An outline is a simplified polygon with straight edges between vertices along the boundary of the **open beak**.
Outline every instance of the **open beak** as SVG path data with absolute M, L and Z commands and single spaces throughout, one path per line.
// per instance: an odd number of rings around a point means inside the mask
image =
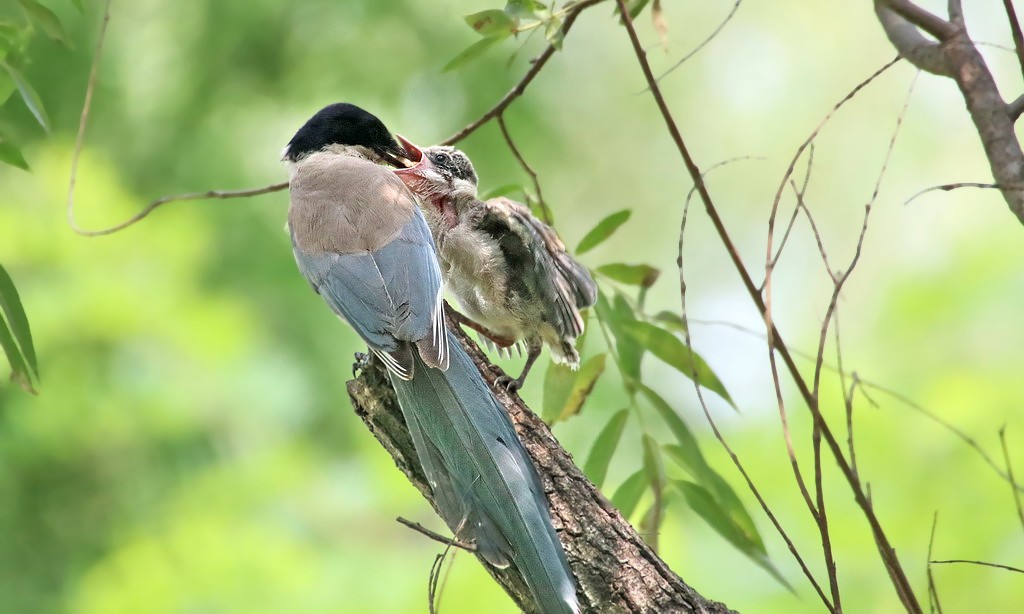
M 422 175 L 422 171 L 433 166 L 428 157 L 423 155 L 421 148 L 409 141 L 401 135 L 395 134 L 396 137 L 405 151 L 406 157 L 412 164 L 404 168 L 395 169 L 394 173 L 401 175 Z
M 397 144 L 392 144 L 387 147 L 376 150 L 379 155 L 387 162 L 391 165 L 397 168 L 404 168 L 408 166 L 410 160 L 408 152 L 402 147 Z M 416 161 L 421 154 L 417 149 L 417 156 Z

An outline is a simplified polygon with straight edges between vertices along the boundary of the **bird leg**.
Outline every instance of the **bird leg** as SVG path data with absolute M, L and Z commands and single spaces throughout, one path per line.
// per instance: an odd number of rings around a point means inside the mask
M 513 346 L 516 341 L 514 338 L 504 337 L 493 332 L 456 310 L 446 301 L 444 301 L 445 313 L 450 320 L 457 325 L 469 328 L 484 336 L 499 348 L 507 348 Z
M 507 375 L 502 375 L 496 378 L 494 383 L 495 387 L 499 386 L 504 387 L 510 392 L 516 392 L 521 389 L 530 370 L 541 353 L 542 345 L 539 340 L 531 340 L 528 341 L 527 356 L 523 370 L 518 378 L 512 378 Z
M 363 370 L 369 365 L 370 359 L 369 353 L 355 352 L 354 357 L 355 360 L 352 366 L 353 377 L 357 377 L 357 372 Z

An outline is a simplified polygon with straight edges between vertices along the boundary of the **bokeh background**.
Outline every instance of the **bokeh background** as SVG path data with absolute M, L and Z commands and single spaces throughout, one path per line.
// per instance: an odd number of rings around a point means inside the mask
M 81 15 L 69 1 L 47 0 L 69 30 L 74 50 L 37 36 L 26 73 L 50 111 L 55 132 L 44 136 L 16 96 L 0 109 L 0 127 L 23 143 L 33 173 L 0 166 L 0 259 L 18 284 L 35 336 L 43 378 L 38 398 L 8 384 L 0 388 L 0 611 L 16 613 L 215 612 L 425 612 L 427 573 L 438 546 L 394 522 L 397 515 L 441 526 L 352 412 L 344 388 L 358 340 L 322 304 L 296 272 L 283 226 L 288 199 L 282 192 L 245 200 L 177 203 L 116 236 L 85 240 L 69 231 L 63 214 L 71 153 L 102 6 L 90 0 Z M 501 5 L 478 0 L 393 1 L 116 0 L 79 176 L 78 216 L 88 229 L 114 224 L 161 194 L 261 186 L 286 178 L 278 153 L 298 126 L 322 105 L 342 99 L 360 104 L 415 141 L 439 141 L 484 112 L 516 82 L 544 41 L 535 36 L 510 64 L 511 40 L 460 71 L 443 73 L 442 66 L 478 38 L 461 16 Z M 997 432 L 1004 425 L 1019 474 L 1024 474 L 1024 325 L 1024 231 L 995 191 L 936 192 L 904 205 L 909 196 L 933 184 L 991 178 L 954 83 L 924 75 L 918 80 L 873 211 L 861 262 L 840 300 L 845 368 L 901 393 L 963 430 L 1001 464 Z M 793 153 L 830 108 L 858 82 L 894 56 L 866 1 L 747 0 L 717 39 L 663 81 L 665 93 L 699 165 L 752 155 L 709 175 L 709 186 L 751 272 L 762 270 L 771 198 Z M 598 219 L 626 207 L 634 216 L 610 241 L 583 257 L 586 265 L 645 261 L 665 271 L 647 298 L 651 311 L 680 309 L 674 262 L 682 205 L 690 183 L 643 83 L 627 39 L 609 4 L 586 11 L 529 91 L 506 113 L 509 127 L 540 178 L 565 243 L 573 246 Z M 968 558 L 1023 566 L 1024 538 L 1008 485 L 968 446 L 906 405 L 878 392 L 856 404 L 857 459 L 882 521 L 923 599 L 926 555 L 934 512 L 939 512 L 933 558 Z M 673 505 L 659 540 L 667 562 L 700 592 L 744 612 L 812 612 L 821 605 L 708 429 L 690 383 L 651 358 L 644 372 L 701 436 L 703 451 L 745 500 L 794 595 L 734 549 L 683 505 Z M 785 453 L 763 339 L 719 324 L 692 324 L 694 343 L 735 397 L 740 414 L 713 399 L 709 409 L 814 571 L 824 580 L 815 529 L 798 495 Z M 847 263 L 915 70 L 902 63 L 886 73 L 828 124 L 818 142 L 808 196 L 832 263 Z M 899 606 L 861 518 L 837 473 L 828 466 L 825 474 L 841 584 L 849 612 L 895 612 Z M 799 221 L 775 277 L 775 316 L 791 347 L 813 352 L 830 288 L 805 221 Z M 689 317 L 762 328 L 705 216 L 697 206 L 690 217 L 687 248 Z M 987 568 L 946 565 L 933 568 L 945 612 L 1012 611 L 1024 603 L 1022 575 Z M 646 12 L 637 23 L 656 70 L 664 70 L 710 33 L 734 3 L 663 1 L 671 48 L 663 51 Z M 618 373 L 610 367 L 580 415 L 554 431 L 582 463 L 599 428 L 626 402 Z M 443 612 L 513 612 L 513 606 L 468 556 L 460 555 L 445 589 Z M 464 142 L 487 188 L 526 180 L 492 123 Z M 1012 44 L 998 0 L 968 1 L 968 23 L 976 41 Z M 612 489 L 640 465 L 639 431 L 631 423 L 608 479 Z M 984 48 L 1008 99 L 1023 87 L 1012 51 Z M 787 383 L 794 434 L 808 470 L 809 419 Z M 822 392 L 828 414 L 842 423 L 842 396 L 828 377 Z M 540 404 L 540 376 L 523 391 L 528 403 Z

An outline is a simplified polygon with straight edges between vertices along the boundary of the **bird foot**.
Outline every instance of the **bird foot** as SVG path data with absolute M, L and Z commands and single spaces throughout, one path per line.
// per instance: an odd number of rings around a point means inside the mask
M 515 393 L 522 388 L 524 381 L 519 378 L 513 378 L 507 375 L 500 375 L 495 379 L 494 384 L 495 388 L 503 388 L 510 393 Z
M 352 371 L 353 377 L 357 377 L 358 371 L 365 369 L 369 365 L 370 359 L 370 355 L 367 353 L 359 352 L 355 352 L 354 355 L 355 360 L 352 366 Z

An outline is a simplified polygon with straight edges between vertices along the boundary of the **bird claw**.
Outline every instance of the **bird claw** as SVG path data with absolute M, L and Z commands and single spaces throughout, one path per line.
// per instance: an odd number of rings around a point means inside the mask
M 355 360 L 352 366 L 352 371 L 353 377 L 357 377 L 358 371 L 365 369 L 369 365 L 370 359 L 370 355 L 367 353 L 359 352 L 355 352 L 354 355 Z
M 495 388 L 503 388 L 510 393 L 516 393 L 523 386 L 523 382 L 519 379 L 506 375 L 500 375 L 495 379 L 494 384 Z

